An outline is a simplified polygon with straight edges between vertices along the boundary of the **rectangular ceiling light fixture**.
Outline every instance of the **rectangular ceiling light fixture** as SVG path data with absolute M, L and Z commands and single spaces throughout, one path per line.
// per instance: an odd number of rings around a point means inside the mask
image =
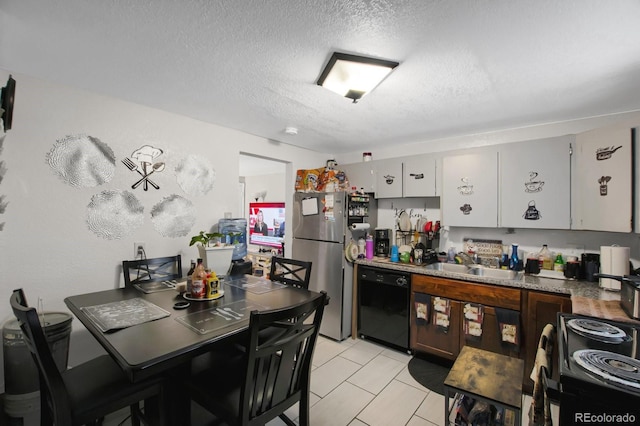
M 352 99 L 354 104 L 366 94 L 375 88 L 399 63 L 391 61 L 334 52 L 317 82 L 318 85 L 326 88 L 340 95 Z

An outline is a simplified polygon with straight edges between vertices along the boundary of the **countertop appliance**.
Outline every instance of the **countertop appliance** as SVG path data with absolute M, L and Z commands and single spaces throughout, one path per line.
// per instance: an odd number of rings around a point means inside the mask
M 382 257 L 389 257 L 390 237 L 392 232 L 391 229 L 375 229 L 374 235 L 375 237 L 375 256 Z
M 367 338 L 393 348 L 410 353 L 409 340 L 410 319 L 409 315 L 410 291 L 410 274 L 397 271 L 392 271 L 360 265 L 358 269 L 358 333 L 361 338 Z
M 564 425 L 577 424 L 635 424 L 640 417 L 640 363 L 638 345 L 638 337 L 640 326 L 632 323 L 618 322 L 580 315 L 558 313 L 559 372 L 560 424 Z M 634 420 L 629 421 L 631 415 Z
M 346 260 L 344 254 L 345 244 L 351 237 L 348 227 L 347 192 L 315 192 L 311 193 L 295 192 L 292 213 L 292 248 L 290 258 L 312 262 L 312 268 L 309 289 L 316 291 L 326 290 L 331 302 L 325 307 L 320 333 L 335 340 L 342 340 L 350 336 L 351 330 L 353 275 L 353 266 Z

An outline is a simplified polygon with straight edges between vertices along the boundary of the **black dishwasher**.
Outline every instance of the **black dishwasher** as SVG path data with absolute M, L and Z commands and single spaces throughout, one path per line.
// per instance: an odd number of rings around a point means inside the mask
M 409 326 L 410 274 L 406 273 L 363 266 L 358 266 L 358 335 L 363 338 L 378 342 L 387 346 L 410 353 L 409 344 Z

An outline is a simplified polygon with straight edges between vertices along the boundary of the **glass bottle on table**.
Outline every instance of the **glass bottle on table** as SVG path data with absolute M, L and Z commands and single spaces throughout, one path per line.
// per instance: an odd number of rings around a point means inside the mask
M 203 263 L 203 259 L 199 258 L 197 261 L 197 265 L 192 275 L 191 286 L 191 297 L 198 299 L 205 297 L 207 278 L 207 274 L 204 267 Z
M 187 293 L 191 293 L 191 286 L 192 276 L 195 270 L 196 266 L 196 262 L 192 259 L 190 262 L 190 268 L 187 274 L 187 287 L 186 291 Z

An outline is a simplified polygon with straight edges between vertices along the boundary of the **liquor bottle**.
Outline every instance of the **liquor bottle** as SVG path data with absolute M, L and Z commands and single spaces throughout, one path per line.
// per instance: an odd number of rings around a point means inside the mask
M 204 298 L 206 289 L 206 272 L 203 263 L 203 259 L 199 258 L 197 261 L 197 265 L 192 275 L 191 294 L 191 298 Z
M 192 276 L 195 270 L 196 266 L 196 262 L 192 259 L 190 262 L 190 268 L 187 274 L 187 287 L 186 291 L 187 293 L 191 293 L 191 286 Z
M 564 272 L 564 263 L 563 258 L 561 253 L 558 253 L 554 262 L 553 266 L 553 270 L 556 271 L 560 272 Z

